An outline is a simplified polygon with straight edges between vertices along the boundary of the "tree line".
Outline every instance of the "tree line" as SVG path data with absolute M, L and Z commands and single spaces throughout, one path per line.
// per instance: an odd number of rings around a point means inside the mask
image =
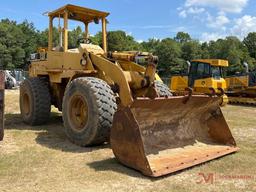
M 256 32 L 249 33 L 242 41 L 238 38 L 234 36 L 229 36 L 224 39 L 219 39 L 215 41 L 205 42 L 201 42 L 192 38 L 188 33 L 182 32 L 178 32 L 174 38 L 156 39 L 153 38 L 139 43 L 131 36 L 120 30 L 121 31 L 109 31 L 107 35 L 109 51 L 126 51 L 130 50 L 139 51 L 145 51 L 150 52 L 159 57 L 159 62 L 158 69 L 160 76 L 167 77 L 172 74 L 186 72 L 186 61 L 194 59 L 205 59 L 209 58 L 222 59 L 228 59 L 230 66 L 225 72 L 229 75 L 244 71 L 242 63 L 247 61 L 250 70 L 256 70 Z M 24 68 L 28 63 L 30 54 L 36 52 L 38 47 L 48 47 L 48 29 L 41 31 L 37 30 L 33 24 L 27 21 L 20 23 L 6 19 L 0 21 L 0 67 L 6 69 Z M 69 32 L 69 48 L 73 48 L 78 46 L 78 40 L 84 36 L 84 35 L 80 26 Z M 95 35 L 90 37 L 92 43 L 100 45 L 102 44 L 102 40 L 101 31 Z M 57 46 L 59 42 L 59 33 L 57 28 L 53 28 L 53 42 L 54 46 Z

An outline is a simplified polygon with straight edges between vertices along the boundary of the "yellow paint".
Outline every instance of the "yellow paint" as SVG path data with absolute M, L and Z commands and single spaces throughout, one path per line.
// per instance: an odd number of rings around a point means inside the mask
M 227 83 L 227 87 L 230 89 L 240 89 L 244 87 L 248 87 L 249 83 L 249 77 L 247 76 L 232 76 L 234 77 L 229 77 L 225 78 L 225 79 Z
M 47 59 L 33 60 L 29 70 L 30 77 L 37 77 L 41 76 L 49 78 L 49 83 L 51 87 L 52 93 L 55 99 L 62 100 L 63 94 L 58 94 L 63 92 L 67 84 L 74 79 L 78 77 L 90 76 L 99 78 L 105 81 L 111 86 L 118 86 L 120 99 L 123 106 L 128 106 L 133 102 L 134 96 L 142 97 L 154 93 L 154 88 L 153 83 L 155 79 L 161 81 L 160 77 L 155 72 L 156 70 L 154 65 L 149 65 L 146 67 L 139 65 L 128 59 L 122 59 L 124 58 L 135 57 L 136 52 L 132 52 L 114 53 L 122 57 L 107 59 L 106 18 L 109 14 L 109 13 L 71 5 L 67 5 L 49 13 L 49 41 L 48 50 L 46 49 L 37 52 L 40 53 L 38 54 L 47 52 Z M 89 34 L 88 25 L 96 19 L 101 20 L 102 22 L 103 44 L 103 49 L 97 45 L 87 44 L 80 44 L 79 48 L 72 49 L 68 49 L 68 20 L 70 19 L 80 21 L 85 24 L 86 37 Z M 53 19 L 57 17 L 64 18 L 64 24 L 63 35 L 64 40 L 63 47 L 52 48 L 52 37 Z M 56 106 L 60 108 L 62 106 Z
M 171 90 L 176 92 L 177 91 L 184 91 L 186 87 L 187 89 L 188 85 L 188 77 L 186 76 L 173 76 L 170 81 L 172 82 L 170 83 L 169 87 Z
M 218 88 L 223 88 L 221 89 L 225 90 L 227 86 L 226 87 L 226 83 L 224 79 L 222 78 L 218 79 L 210 78 L 205 78 L 207 79 L 203 79 L 195 80 L 194 85 L 194 92 L 201 93 L 211 93 L 210 88 L 212 88 L 214 89 L 216 93 L 220 93 L 220 89 L 219 91 Z
M 225 90 L 227 88 L 227 84 L 224 78 L 217 79 L 213 78 L 201 78 L 203 79 L 198 79 L 194 81 L 194 83 L 192 87 L 194 93 L 197 94 L 208 94 L 212 93 L 211 89 L 215 89 L 214 90 L 217 94 L 221 94 L 222 93 L 219 89 Z M 189 87 L 188 83 L 188 76 L 174 76 L 170 78 L 170 83 L 169 87 L 172 91 L 173 92 L 178 93 L 182 93 L 186 90 L 185 89 Z M 195 62 L 203 63 L 211 65 L 211 66 L 226 67 L 228 66 L 228 61 L 224 60 L 214 59 L 199 59 L 195 60 L 192 60 L 192 63 Z M 224 97 L 224 99 L 226 103 L 226 99 Z
M 193 60 L 190 62 L 195 62 L 206 63 L 211 64 L 209 65 L 213 66 L 228 67 L 228 62 L 227 60 L 213 59 L 195 59 L 197 60 Z

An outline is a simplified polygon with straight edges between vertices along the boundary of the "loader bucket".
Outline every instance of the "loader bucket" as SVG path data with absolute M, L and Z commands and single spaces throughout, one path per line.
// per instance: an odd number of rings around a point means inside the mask
M 115 114 L 113 124 L 111 131 L 111 147 L 117 159 L 126 166 L 136 169 L 148 176 L 157 177 L 190 167 L 237 151 L 238 149 L 219 106 L 219 97 L 211 97 L 200 95 L 202 96 L 181 96 L 166 98 L 161 98 L 152 100 L 148 99 L 141 99 L 135 100 L 131 106 L 121 109 Z

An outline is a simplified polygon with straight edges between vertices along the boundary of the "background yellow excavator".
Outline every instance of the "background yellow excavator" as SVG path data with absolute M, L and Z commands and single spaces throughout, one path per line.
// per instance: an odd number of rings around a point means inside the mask
M 65 131 L 68 138 L 73 142 L 81 146 L 88 146 L 101 144 L 110 140 L 111 147 L 116 158 L 125 165 L 140 171 L 146 175 L 156 177 L 187 168 L 237 151 L 236 144 L 219 106 L 219 97 L 203 95 L 170 96 L 170 91 L 164 87 L 156 74 L 156 69 L 158 58 L 150 54 L 142 57 L 148 62 L 145 67 L 134 63 L 144 54 L 128 52 L 107 52 L 106 18 L 109 13 L 72 5 L 67 5 L 49 13 L 49 37 L 48 47 L 31 56 L 31 64 L 29 68 L 29 78 L 22 83 L 20 89 L 20 108 L 23 121 L 31 125 L 37 125 L 46 123 L 50 115 L 51 105 L 55 105 L 62 113 Z M 68 49 L 68 20 L 80 21 L 85 24 L 85 37 L 78 42 L 78 48 Z M 102 27 L 102 47 L 92 44 L 89 38 L 89 26 L 93 23 L 99 24 L 101 21 Z M 58 47 L 53 46 L 52 36 L 54 19 L 62 20 L 65 26 L 60 28 L 61 38 Z
M 221 97 L 220 105 L 223 106 L 228 102 L 227 96 L 223 93 L 226 88 L 226 83 L 223 77 L 222 67 L 228 67 L 228 61 L 224 60 L 214 59 L 199 59 L 197 60 L 192 60 L 191 62 L 187 62 L 188 66 L 188 72 L 183 75 L 176 75 L 171 77 L 170 83 L 169 88 L 170 86 L 171 92 L 175 95 L 182 95 L 188 91 L 187 88 L 191 88 L 194 94 L 201 94 L 216 95 Z
M 225 78 L 227 85 L 227 89 L 226 93 L 228 96 L 230 104 L 231 103 L 247 104 L 252 105 L 256 105 L 256 71 L 250 71 L 249 73 L 249 68 L 247 63 L 245 61 L 243 64 L 245 68 L 245 72 L 232 76 L 230 76 Z

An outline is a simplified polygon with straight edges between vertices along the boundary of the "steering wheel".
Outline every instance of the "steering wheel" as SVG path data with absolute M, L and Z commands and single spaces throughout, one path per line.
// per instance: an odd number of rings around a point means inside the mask
M 91 39 L 87 38 L 80 38 L 77 40 L 77 44 L 82 44 L 80 43 L 85 44 L 91 44 L 92 43 Z

